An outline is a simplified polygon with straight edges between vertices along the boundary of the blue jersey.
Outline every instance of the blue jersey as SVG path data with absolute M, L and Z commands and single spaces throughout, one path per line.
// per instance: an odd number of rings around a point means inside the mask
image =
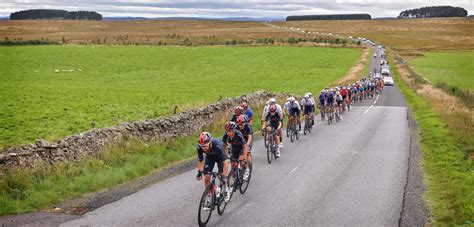
M 324 103 L 326 99 L 326 94 L 324 93 L 319 95 L 319 100 L 320 104 L 324 104 Z
M 247 110 L 245 114 L 246 114 L 249 120 L 252 119 L 253 115 L 253 112 L 251 108 L 247 108 Z
M 334 94 L 335 93 L 331 92 L 327 95 L 326 100 L 328 103 L 333 103 L 334 101 Z

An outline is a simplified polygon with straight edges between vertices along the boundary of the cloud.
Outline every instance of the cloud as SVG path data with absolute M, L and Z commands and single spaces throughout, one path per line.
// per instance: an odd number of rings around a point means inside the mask
M 403 10 L 426 6 L 443 5 L 462 6 L 470 12 L 474 10 L 471 0 L 460 0 L 451 2 L 443 0 L 425 0 L 417 1 L 401 0 L 397 1 L 379 0 L 351 0 L 319 1 L 299 0 L 295 1 L 287 0 L 276 1 L 262 0 L 209 0 L 205 1 L 193 0 L 182 0 L 178 2 L 170 0 L 151 1 L 147 0 L 117 1 L 108 0 L 104 1 L 94 0 L 73 1 L 69 0 L 20 0 L 22 1 L 3 0 L 0 10 L 0 16 L 7 16 L 11 13 L 16 11 L 28 9 L 49 9 L 80 10 L 96 11 L 105 16 L 123 16 L 168 17 L 181 16 L 204 17 L 283 17 L 291 15 L 324 14 L 355 13 L 368 13 L 375 17 L 383 17 L 396 16 Z

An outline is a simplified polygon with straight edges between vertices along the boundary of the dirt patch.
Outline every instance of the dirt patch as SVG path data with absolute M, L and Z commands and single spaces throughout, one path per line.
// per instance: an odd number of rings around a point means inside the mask
M 343 78 L 336 82 L 335 83 L 335 84 L 342 85 L 346 84 L 351 83 L 358 80 L 363 71 L 364 71 L 365 67 L 364 67 L 367 62 L 369 58 L 368 57 L 370 52 L 370 48 L 364 48 L 361 56 L 358 61 L 348 72 Z

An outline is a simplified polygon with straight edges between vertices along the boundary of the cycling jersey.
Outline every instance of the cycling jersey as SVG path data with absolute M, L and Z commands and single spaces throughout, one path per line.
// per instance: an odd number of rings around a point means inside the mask
M 301 105 L 304 106 L 304 113 L 306 114 L 311 113 L 315 110 L 313 110 L 314 106 L 314 102 L 310 98 L 306 99 L 304 97 L 301 101 Z
M 249 139 L 249 136 L 253 136 L 253 130 L 251 125 L 249 124 L 244 124 L 242 129 L 239 125 L 237 129 L 238 130 L 242 133 L 244 138 L 247 143 Z M 250 142 L 249 148 L 251 148 L 253 143 L 253 139 L 251 143 Z
M 266 121 L 269 122 L 272 127 L 276 129 L 277 127 L 278 129 L 279 124 L 280 120 L 281 122 L 282 120 L 278 114 L 274 114 L 273 116 L 269 113 L 268 113 L 265 118 Z
M 231 145 L 231 155 L 232 159 L 238 159 L 241 154 L 242 156 L 243 152 L 243 147 L 246 143 L 242 133 L 238 130 L 234 130 L 235 133 L 233 137 L 229 137 L 226 132 L 224 134 L 222 140 L 225 143 L 227 143 Z
M 227 158 L 227 157 L 225 153 L 224 144 L 220 140 L 213 138 L 210 143 L 211 143 L 209 150 L 206 153 L 199 145 L 197 146 L 198 160 L 203 162 L 204 158 L 203 152 L 204 153 L 206 154 L 205 161 L 205 166 L 204 171 L 208 172 L 212 172 L 213 169 L 216 162 L 218 165 L 218 171 L 219 173 L 223 173 L 224 167 L 223 169 L 224 164 L 223 163 Z
M 326 98 L 326 94 L 324 93 L 322 94 L 320 94 L 319 97 L 319 102 L 321 106 L 325 106 L 324 105 Z
M 238 116 L 234 114 L 231 118 L 230 121 L 233 122 L 237 122 L 237 120 Z
M 326 100 L 327 104 L 331 104 L 331 106 L 334 102 L 334 94 L 335 93 L 331 92 L 326 96 Z
M 249 122 L 251 121 L 253 116 L 253 112 L 251 108 L 247 108 L 247 111 L 246 109 L 245 114 L 248 118 Z
M 276 111 L 279 116 L 280 114 L 280 118 L 283 119 L 283 112 L 281 106 L 279 104 L 275 104 L 276 108 Z M 269 113 L 269 109 L 270 105 L 269 104 L 264 107 L 264 110 L 262 114 L 262 118 L 265 118 L 268 113 Z
M 288 105 L 288 111 L 290 116 L 295 116 L 296 114 L 298 117 L 301 110 L 301 108 L 300 104 L 296 101 L 295 100 L 292 104 L 291 101 Z

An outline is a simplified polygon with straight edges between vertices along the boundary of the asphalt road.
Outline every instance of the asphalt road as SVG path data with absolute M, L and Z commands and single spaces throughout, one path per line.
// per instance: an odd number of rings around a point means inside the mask
M 386 87 L 383 94 L 379 98 L 369 99 L 355 105 L 352 110 L 344 115 L 342 121 L 331 125 L 318 119 L 314 130 L 310 135 L 304 136 L 294 143 L 285 138 L 281 158 L 268 164 L 266 160 L 266 151 L 261 140 L 254 142 L 254 169 L 250 185 L 245 195 L 235 194 L 222 216 L 213 213 L 208 225 L 213 226 L 384 226 L 397 226 L 399 222 L 407 173 L 410 137 L 407 120 L 407 107 L 398 87 Z M 196 171 L 192 170 L 164 181 L 88 213 L 82 217 L 63 224 L 63 226 L 111 226 L 140 226 L 144 225 L 163 226 L 196 226 L 198 204 L 203 188 L 202 182 L 195 180 Z M 371 62 L 370 68 L 380 67 L 380 55 Z

